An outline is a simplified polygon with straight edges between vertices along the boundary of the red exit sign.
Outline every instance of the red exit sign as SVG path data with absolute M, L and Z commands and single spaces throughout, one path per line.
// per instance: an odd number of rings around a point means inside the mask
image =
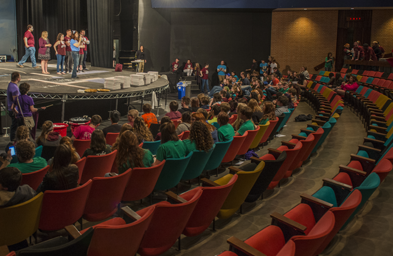
M 347 21 L 361 21 L 361 17 L 347 17 Z

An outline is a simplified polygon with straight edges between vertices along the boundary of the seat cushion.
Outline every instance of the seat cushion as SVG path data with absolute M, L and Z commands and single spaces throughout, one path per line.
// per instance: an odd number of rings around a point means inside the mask
M 331 187 L 325 186 L 324 186 L 315 193 L 312 196 L 329 203 L 333 204 L 333 207 L 337 207 L 337 202 L 336 197 L 334 191 Z
M 305 231 L 306 236 L 314 226 L 315 224 L 315 220 L 313 212 L 310 206 L 306 204 L 302 203 L 301 203 L 286 213 L 284 216 L 301 224 L 307 227 Z
M 278 252 L 282 249 L 285 244 L 285 239 L 282 231 L 278 226 L 270 225 L 254 235 L 245 241 L 244 242 L 249 245 L 263 253 L 267 256 L 276 256 Z
M 350 177 L 347 173 L 343 172 L 340 172 L 340 173 L 336 175 L 333 179 L 334 180 L 348 185 L 353 186 L 352 181 Z

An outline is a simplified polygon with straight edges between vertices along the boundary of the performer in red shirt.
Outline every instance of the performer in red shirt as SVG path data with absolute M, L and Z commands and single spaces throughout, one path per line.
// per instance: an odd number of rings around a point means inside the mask
M 81 35 L 83 39 L 82 40 L 84 41 L 85 47 L 83 50 L 84 54 L 83 61 L 83 70 L 82 70 L 84 73 L 84 70 L 89 70 L 86 68 L 87 52 L 87 45 L 91 43 L 90 42 L 86 36 L 85 37 L 86 32 L 85 30 L 81 30 Z
M 68 29 L 66 32 L 66 37 L 65 35 L 64 39 L 66 46 L 65 66 L 65 73 L 72 73 L 73 62 L 71 46 L 70 47 L 70 42 L 72 33 L 71 29 Z
M 180 59 L 176 58 L 175 63 L 174 61 L 171 65 L 172 69 L 172 72 L 177 73 L 180 66 L 179 60 Z
M 27 60 L 30 57 L 32 63 L 32 67 L 34 68 L 38 68 L 36 65 L 35 51 L 36 52 L 35 46 L 35 42 L 34 37 L 32 33 L 34 29 L 32 25 L 28 25 L 27 27 L 27 31 L 25 32 L 23 40 L 24 40 L 25 49 L 26 53 L 25 54 L 17 65 L 17 66 L 21 68 L 25 67 L 23 65 Z
M 202 78 L 202 93 L 205 93 L 205 89 L 204 88 L 206 83 L 207 90 L 209 94 L 210 93 L 208 77 L 209 71 L 208 72 L 209 64 L 205 64 L 205 67 L 200 71 Z

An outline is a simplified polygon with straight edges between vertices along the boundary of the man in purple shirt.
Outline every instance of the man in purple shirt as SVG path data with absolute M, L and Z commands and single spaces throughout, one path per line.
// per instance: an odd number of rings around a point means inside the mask
M 14 112 L 12 108 L 13 106 L 13 102 L 15 101 L 16 97 L 20 95 L 20 92 L 18 87 L 18 83 L 19 83 L 21 79 L 21 75 L 17 72 L 13 72 L 11 75 L 11 81 L 8 85 L 7 90 L 7 103 L 9 115 L 11 117 L 12 123 L 11 125 L 10 138 L 12 142 L 14 140 L 17 127 L 17 120 Z

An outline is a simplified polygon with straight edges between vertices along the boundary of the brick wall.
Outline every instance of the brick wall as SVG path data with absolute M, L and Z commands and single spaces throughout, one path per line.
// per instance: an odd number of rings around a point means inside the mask
M 338 11 L 285 11 L 281 12 L 272 12 L 272 19 L 271 48 L 271 55 L 276 59 L 281 71 L 286 72 L 288 68 L 295 71 L 299 71 L 301 66 L 305 65 L 311 73 L 315 73 L 314 67 L 324 62 L 328 52 L 332 52 L 334 57 L 336 50 L 338 16 Z
M 371 44 L 373 40 L 379 41 L 379 42 L 384 48 L 385 49 L 385 53 L 389 53 L 392 51 L 393 47 L 393 10 L 389 9 L 387 10 L 373 10 L 372 18 L 371 37 Z

